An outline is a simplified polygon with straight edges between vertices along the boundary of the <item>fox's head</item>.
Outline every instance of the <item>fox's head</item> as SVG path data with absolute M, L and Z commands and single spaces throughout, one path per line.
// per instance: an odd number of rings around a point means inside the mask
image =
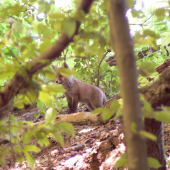
M 59 70 L 63 67 L 60 67 L 52 65 L 52 66 L 54 70 L 55 72 L 56 70 L 56 83 L 61 84 L 63 83 L 65 79 L 66 79 L 68 78 L 60 74 L 60 71 Z M 65 61 L 63 64 L 64 69 L 65 68 L 71 69 L 70 68 Z

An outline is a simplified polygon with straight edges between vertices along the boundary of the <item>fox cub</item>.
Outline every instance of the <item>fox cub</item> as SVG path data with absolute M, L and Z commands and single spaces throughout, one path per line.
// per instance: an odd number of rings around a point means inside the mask
M 64 94 L 67 99 L 68 105 L 70 112 L 71 113 L 75 113 L 77 110 L 78 102 L 80 102 L 86 104 L 86 105 L 90 111 L 94 110 L 95 108 L 102 107 L 107 100 L 106 96 L 105 96 L 104 92 L 97 87 L 77 80 L 72 75 L 69 77 L 65 77 L 59 73 L 57 73 L 56 79 L 56 83 L 61 84 L 67 90 Z M 52 65 L 52 66 L 54 70 L 61 69 L 61 67 L 59 67 Z M 63 66 L 64 68 L 68 68 L 70 69 L 68 65 L 64 62 Z

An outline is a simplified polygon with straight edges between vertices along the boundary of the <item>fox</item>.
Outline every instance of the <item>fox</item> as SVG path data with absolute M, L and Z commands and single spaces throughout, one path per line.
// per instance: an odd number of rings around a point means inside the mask
M 70 77 L 66 77 L 60 74 L 57 70 L 63 68 L 52 65 L 53 69 L 57 72 L 56 77 L 56 83 L 61 84 L 64 88 L 66 91 L 64 94 L 67 100 L 68 105 L 69 109 L 69 113 L 76 113 L 77 111 L 77 107 L 79 102 L 85 104 L 90 111 L 92 111 L 97 108 L 99 107 L 103 107 L 105 102 L 107 101 L 106 95 L 105 94 L 102 90 L 97 87 L 93 85 L 87 84 L 89 83 L 82 82 L 74 78 L 72 74 Z M 64 62 L 63 65 L 64 69 L 65 68 L 71 69 L 70 68 L 66 62 Z

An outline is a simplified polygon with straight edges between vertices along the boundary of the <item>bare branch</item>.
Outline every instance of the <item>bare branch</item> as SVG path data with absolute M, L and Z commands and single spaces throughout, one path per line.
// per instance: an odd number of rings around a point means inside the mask
M 99 87 L 100 77 L 100 67 L 103 60 L 109 51 L 107 51 L 103 56 L 103 57 L 100 62 L 98 68 L 98 74 L 97 87 Z

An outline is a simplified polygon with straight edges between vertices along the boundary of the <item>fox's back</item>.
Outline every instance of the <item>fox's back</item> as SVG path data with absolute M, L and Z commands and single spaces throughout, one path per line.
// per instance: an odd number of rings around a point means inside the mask
M 69 108 L 71 112 L 75 112 L 76 111 L 78 102 L 80 102 L 86 104 L 89 109 L 91 111 L 95 109 L 95 108 L 102 107 L 107 100 L 106 96 L 105 96 L 104 92 L 97 87 L 93 85 L 88 84 L 84 82 L 79 81 L 72 76 L 74 75 L 72 75 L 69 77 L 65 77 L 58 72 L 57 75 L 56 79 L 56 83 L 62 84 L 62 85 L 66 90 L 65 95 L 67 99 Z M 65 63 L 64 62 L 64 67 L 67 68 L 69 68 L 69 66 Z M 61 69 L 59 68 L 55 68 L 55 66 L 52 67 L 55 69 Z
M 100 100 L 98 99 L 103 98 L 103 96 L 105 96 L 104 92 L 97 87 L 93 85 L 87 84 L 88 83 L 78 81 L 79 92 L 80 98 L 80 102 L 82 102 L 82 103 L 87 100 Z

